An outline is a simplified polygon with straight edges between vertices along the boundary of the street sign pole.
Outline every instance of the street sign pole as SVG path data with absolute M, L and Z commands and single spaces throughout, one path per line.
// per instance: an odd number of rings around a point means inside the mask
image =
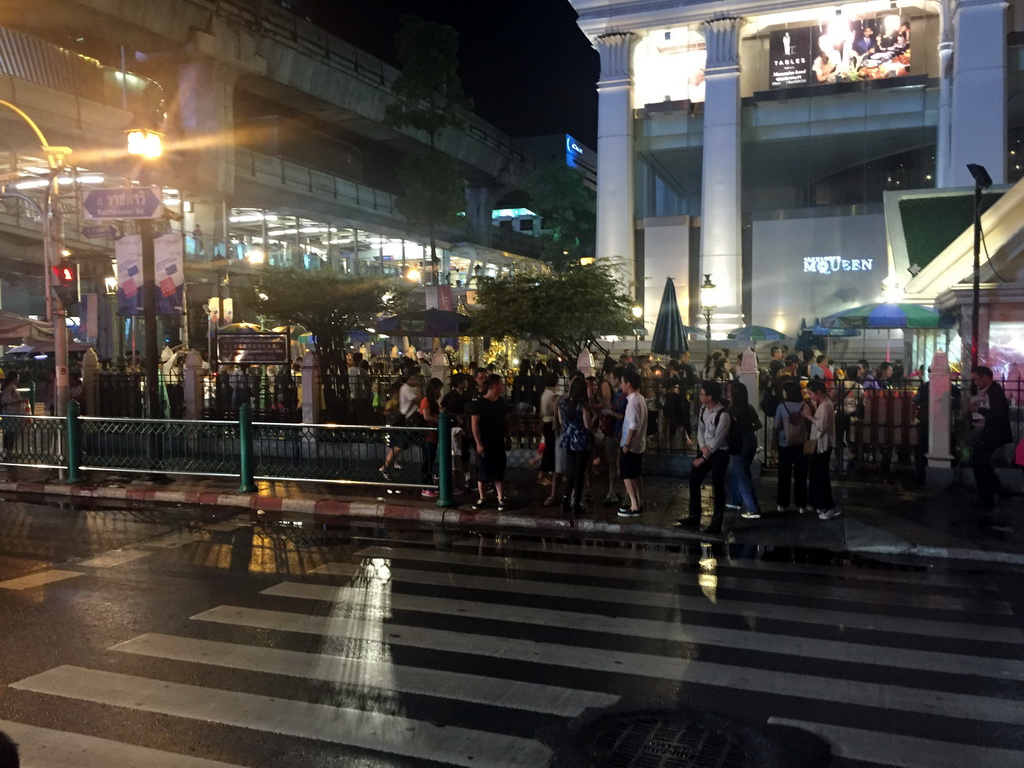
M 145 372 L 148 413 L 150 419 L 162 418 L 162 401 L 159 389 L 159 355 L 157 346 L 156 294 L 154 240 L 154 233 L 152 221 L 148 219 L 139 220 L 142 253 L 144 341 Z

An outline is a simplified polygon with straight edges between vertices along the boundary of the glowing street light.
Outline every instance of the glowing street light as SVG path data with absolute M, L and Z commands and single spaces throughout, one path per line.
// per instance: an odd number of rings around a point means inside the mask
M 149 160 L 160 158 L 163 154 L 162 133 L 148 129 L 130 129 L 126 131 L 128 154 Z

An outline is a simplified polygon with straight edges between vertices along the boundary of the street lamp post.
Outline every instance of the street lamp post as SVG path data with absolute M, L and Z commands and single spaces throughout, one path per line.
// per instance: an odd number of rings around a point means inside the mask
M 68 147 L 50 145 L 36 123 L 22 110 L 9 102 L 0 100 L 0 105 L 17 114 L 33 131 L 40 143 L 40 148 L 46 157 L 49 169 L 49 182 L 44 193 L 43 216 L 44 288 L 46 313 L 53 326 L 55 359 L 54 400 L 55 413 L 59 416 L 65 415 L 69 396 L 67 329 L 64 304 L 52 295 L 52 268 L 56 263 L 56 257 L 63 251 L 59 215 L 59 209 L 53 202 L 59 191 L 58 176 L 72 150 Z
M 642 323 L 643 307 L 637 304 L 631 308 L 631 312 L 634 318 L 634 333 L 635 337 L 634 358 L 638 355 L 639 349 L 639 338 L 643 328 Z
M 148 413 L 149 419 L 156 419 L 161 410 L 161 400 L 159 388 L 159 355 L 157 347 L 155 258 L 154 249 L 154 232 L 152 220 L 143 219 L 138 222 L 141 239 L 143 283 L 142 287 L 143 305 L 143 315 L 145 326 L 144 346 L 145 374 Z M 162 154 L 162 136 L 158 132 L 141 129 L 133 129 L 126 132 L 128 154 L 147 160 L 157 160 Z
M 967 164 L 968 169 L 975 181 L 974 211 L 973 270 L 972 297 L 971 348 L 971 370 L 979 364 L 979 331 L 980 309 L 980 250 L 982 229 L 981 228 L 981 203 L 983 190 L 991 187 L 993 181 L 984 167 L 976 164 Z
M 710 274 L 705 274 L 703 283 L 700 288 L 701 294 L 702 314 L 705 320 L 706 328 L 706 335 L 708 347 L 708 352 L 710 355 L 711 343 L 711 321 L 716 307 L 713 301 L 713 293 L 717 286 L 712 282 Z

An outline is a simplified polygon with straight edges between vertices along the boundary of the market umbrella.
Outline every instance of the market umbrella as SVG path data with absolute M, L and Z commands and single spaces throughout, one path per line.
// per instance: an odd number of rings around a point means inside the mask
M 651 350 L 658 354 L 681 354 L 689 350 L 685 333 L 678 306 L 673 278 L 667 277 L 652 338 Z
M 797 335 L 794 349 L 799 352 L 808 351 L 814 347 L 814 343 L 813 334 L 811 330 L 807 328 L 807 324 L 805 319 L 801 317 L 800 328 Z
M 466 335 L 472 324 L 472 318 L 460 313 L 434 308 L 382 318 L 376 325 L 376 329 L 380 334 L 434 337 Z
M 754 342 L 759 341 L 773 341 L 785 338 L 785 334 L 772 328 L 755 325 L 751 325 L 728 332 L 727 336 L 731 339 Z
M 237 322 L 216 329 L 218 333 L 255 333 L 262 331 L 261 325 L 245 322 Z
M 705 329 L 700 328 L 688 325 L 683 325 L 683 329 L 684 333 L 688 336 L 694 334 L 701 336 L 706 338 L 707 334 Z
M 822 325 L 829 327 L 841 326 L 847 328 L 870 329 L 914 328 L 934 328 L 947 327 L 951 324 L 952 318 L 930 308 L 914 304 L 894 303 L 872 303 L 838 312 L 822 318 Z

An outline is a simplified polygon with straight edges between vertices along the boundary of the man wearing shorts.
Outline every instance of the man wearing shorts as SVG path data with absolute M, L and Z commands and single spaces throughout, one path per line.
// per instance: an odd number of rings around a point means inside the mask
M 497 498 L 497 511 L 505 511 L 503 484 L 506 465 L 506 452 L 510 445 L 509 415 L 507 402 L 502 396 L 504 389 L 504 379 L 496 374 L 491 374 L 486 380 L 486 392 L 471 404 L 471 427 L 476 450 L 475 460 L 479 498 L 472 507 L 478 511 L 486 506 L 486 488 L 488 483 L 494 483 Z
M 626 370 L 622 376 L 622 392 L 626 397 L 626 406 L 620 442 L 619 470 L 628 498 L 618 511 L 618 516 L 632 518 L 641 516 L 643 509 L 642 459 L 646 444 L 648 412 L 646 399 L 640 394 L 640 374 L 633 370 Z

